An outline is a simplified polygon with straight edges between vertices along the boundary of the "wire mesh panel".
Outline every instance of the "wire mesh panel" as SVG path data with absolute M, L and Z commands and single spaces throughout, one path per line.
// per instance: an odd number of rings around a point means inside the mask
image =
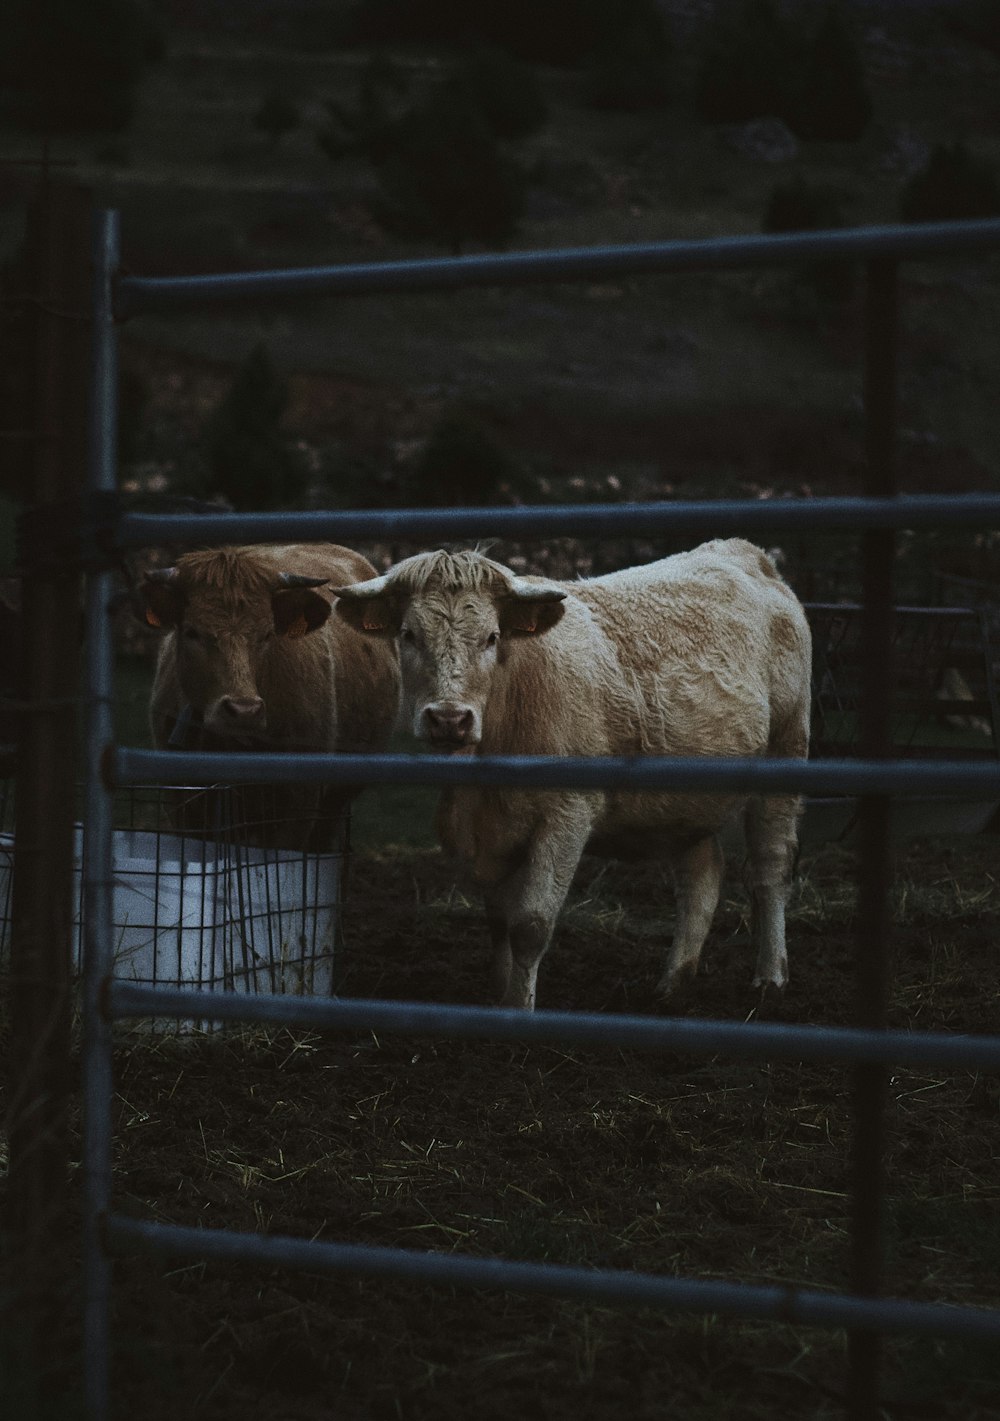
M 889 695 L 887 754 L 910 760 L 978 760 L 1000 754 L 1000 727 L 988 625 L 978 609 L 898 607 L 892 613 L 890 664 L 884 669 Z M 813 643 L 811 757 L 857 757 L 860 753 L 862 701 L 862 607 L 847 603 L 807 603 Z M 961 795 L 914 793 L 896 797 L 890 808 L 889 829 L 895 839 L 927 834 L 980 832 L 996 823 L 1000 802 L 972 801 Z M 808 801 L 801 837 L 806 846 L 852 836 L 857 826 L 857 800 L 840 797 L 814 797 Z
M 998 752 L 997 709 L 991 673 L 991 649 L 985 621 L 976 609 L 899 607 L 893 613 L 890 728 L 892 753 L 909 757 L 981 758 Z M 814 756 L 857 754 L 861 700 L 861 607 L 851 604 L 816 603 L 806 606 L 813 634 L 813 720 L 811 745 Z
M 333 990 L 335 953 L 339 928 L 343 850 L 339 843 L 324 854 L 280 846 L 302 826 L 298 820 L 267 817 L 264 810 L 278 798 L 264 785 L 251 803 L 244 788 L 220 785 L 203 788 L 134 788 L 118 795 L 113 843 L 113 957 L 115 978 L 139 984 L 243 992 L 328 994 Z M 0 956 L 8 950 L 11 931 L 10 889 L 14 857 L 14 837 L 8 813 L 0 833 Z M 82 828 L 76 828 L 75 967 L 82 967 Z

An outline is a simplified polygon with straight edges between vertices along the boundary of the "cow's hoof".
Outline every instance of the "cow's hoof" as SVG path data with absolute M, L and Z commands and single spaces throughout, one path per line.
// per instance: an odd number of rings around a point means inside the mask
M 696 968 L 692 963 L 664 974 L 656 985 L 655 996 L 660 1003 L 673 1005 L 690 994 L 695 983 Z
M 785 984 L 778 985 L 772 981 L 761 982 L 755 979 L 754 986 L 757 992 L 757 1000 L 752 1016 L 758 1020 L 766 1020 L 773 1016 L 784 1001 L 785 993 L 784 989 Z

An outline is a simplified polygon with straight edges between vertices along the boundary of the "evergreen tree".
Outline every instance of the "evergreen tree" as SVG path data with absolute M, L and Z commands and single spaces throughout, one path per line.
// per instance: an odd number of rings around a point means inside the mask
M 610 24 L 620 24 L 620 12 L 631 9 L 629 2 L 611 4 L 609 0 L 492 0 L 469 4 L 467 0 L 359 0 L 342 33 L 346 44 L 380 44 L 418 43 L 452 48 L 499 47 L 526 61 L 566 66 L 579 64 L 590 55 Z
M 907 222 L 943 221 L 992 217 L 1000 214 L 1000 184 L 995 169 L 985 160 L 972 153 L 963 142 L 935 146 L 923 169 L 914 175 L 904 187 L 900 197 L 900 216 Z
M 795 83 L 796 95 L 789 117 L 790 125 L 799 137 L 806 140 L 841 141 L 856 141 L 862 137 L 872 117 L 872 104 L 860 51 L 840 3 L 834 1 L 825 11 L 806 46 Z
M 669 69 L 672 45 L 663 15 L 655 0 L 631 0 L 608 9 L 607 16 L 614 22 L 601 27 L 596 36 L 595 47 L 588 60 L 586 87 L 589 101 L 595 108 L 630 111 L 638 111 L 664 106 L 670 98 Z
M 147 65 L 163 57 L 163 35 L 148 9 L 135 0 L 16 0 L 9 26 L 12 44 L 11 80 L 27 97 L 26 121 L 42 129 L 123 129 L 132 118 L 139 81 Z
M 737 123 L 763 117 L 788 117 L 792 110 L 798 57 L 796 37 L 772 0 L 736 0 L 720 9 L 707 31 L 696 81 L 695 100 L 699 112 L 709 123 Z
M 523 209 L 525 180 L 514 162 L 502 151 L 481 109 L 462 82 L 453 78 L 442 84 L 399 125 L 397 146 L 381 167 L 382 217 L 391 228 L 407 235 L 433 237 L 458 254 L 469 241 L 501 246 L 512 234 Z
M 211 472 L 209 493 L 221 493 L 237 509 L 287 508 L 300 502 L 306 491 L 307 477 L 303 459 L 289 444 L 281 428 L 287 401 L 287 386 L 279 376 L 264 344 L 252 349 L 208 423 L 204 439 L 205 451 Z

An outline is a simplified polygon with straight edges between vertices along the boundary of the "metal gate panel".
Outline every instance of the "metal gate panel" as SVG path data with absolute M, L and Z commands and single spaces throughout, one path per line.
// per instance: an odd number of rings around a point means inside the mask
M 85 1391 L 90 1421 L 108 1417 L 110 1254 L 115 1249 L 148 1249 L 201 1257 L 254 1258 L 300 1267 L 503 1288 L 848 1328 L 850 1341 L 849 1406 L 852 1421 L 874 1421 L 878 1414 L 879 1338 L 886 1331 L 1000 1338 L 1000 1310 L 943 1307 L 881 1298 L 882 1097 L 887 1065 L 900 1059 L 997 1068 L 1000 1046 L 993 1038 L 890 1033 L 885 1029 L 889 796 L 917 783 L 929 792 L 994 797 L 1000 790 L 1000 765 L 888 759 L 889 699 L 882 672 L 891 646 L 893 536 L 899 528 L 1000 525 L 1000 495 L 898 497 L 894 474 L 897 263 L 938 253 L 987 250 L 1000 246 L 1000 221 L 889 227 L 185 278 L 149 279 L 119 273 L 117 213 L 102 213 L 96 224 L 90 499 L 99 545 L 87 601 L 88 690 L 85 1023 Z M 564 785 L 740 787 L 759 792 L 820 788 L 862 796 L 857 1029 L 843 1029 L 454 1008 L 378 1002 L 212 996 L 210 1009 L 195 995 L 110 982 L 111 794 L 114 784 L 183 777 L 351 780 L 352 758 L 179 755 L 114 747 L 111 723 L 113 664 L 108 616 L 112 579 L 103 560 L 109 551 L 161 540 L 434 539 L 492 535 L 622 534 L 634 531 L 745 533 L 763 528 L 862 531 L 861 759 L 850 761 L 553 760 L 501 757 L 459 762 L 441 757 L 364 757 L 366 782 Z M 213 302 L 344 294 L 355 295 L 782 264 L 821 257 L 862 258 L 868 262 L 866 397 L 868 460 L 864 497 L 555 508 L 199 516 L 120 513 L 115 501 L 116 409 L 115 321 L 140 312 Z M 111 1026 L 115 1017 L 144 1013 L 430 1031 L 493 1039 L 616 1042 L 651 1050 L 725 1051 L 755 1058 L 836 1059 L 855 1063 L 855 1146 L 852 1293 L 840 1295 L 598 1272 L 210 1231 L 195 1231 L 127 1219 L 111 1211 Z

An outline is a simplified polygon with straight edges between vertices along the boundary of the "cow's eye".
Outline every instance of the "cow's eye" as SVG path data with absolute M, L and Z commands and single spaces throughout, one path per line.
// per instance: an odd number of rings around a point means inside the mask
M 202 635 L 197 628 L 186 624 L 183 631 L 184 640 L 197 643 L 203 640 Z
M 493 648 L 497 645 L 499 638 L 499 632 L 495 630 L 490 633 L 486 639 L 485 645 L 487 649 Z
M 416 636 L 413 630 L 408 627 L 403 627 L 401 634 L 401 638 L 404 643 L 412 645 L 416 643 Z

